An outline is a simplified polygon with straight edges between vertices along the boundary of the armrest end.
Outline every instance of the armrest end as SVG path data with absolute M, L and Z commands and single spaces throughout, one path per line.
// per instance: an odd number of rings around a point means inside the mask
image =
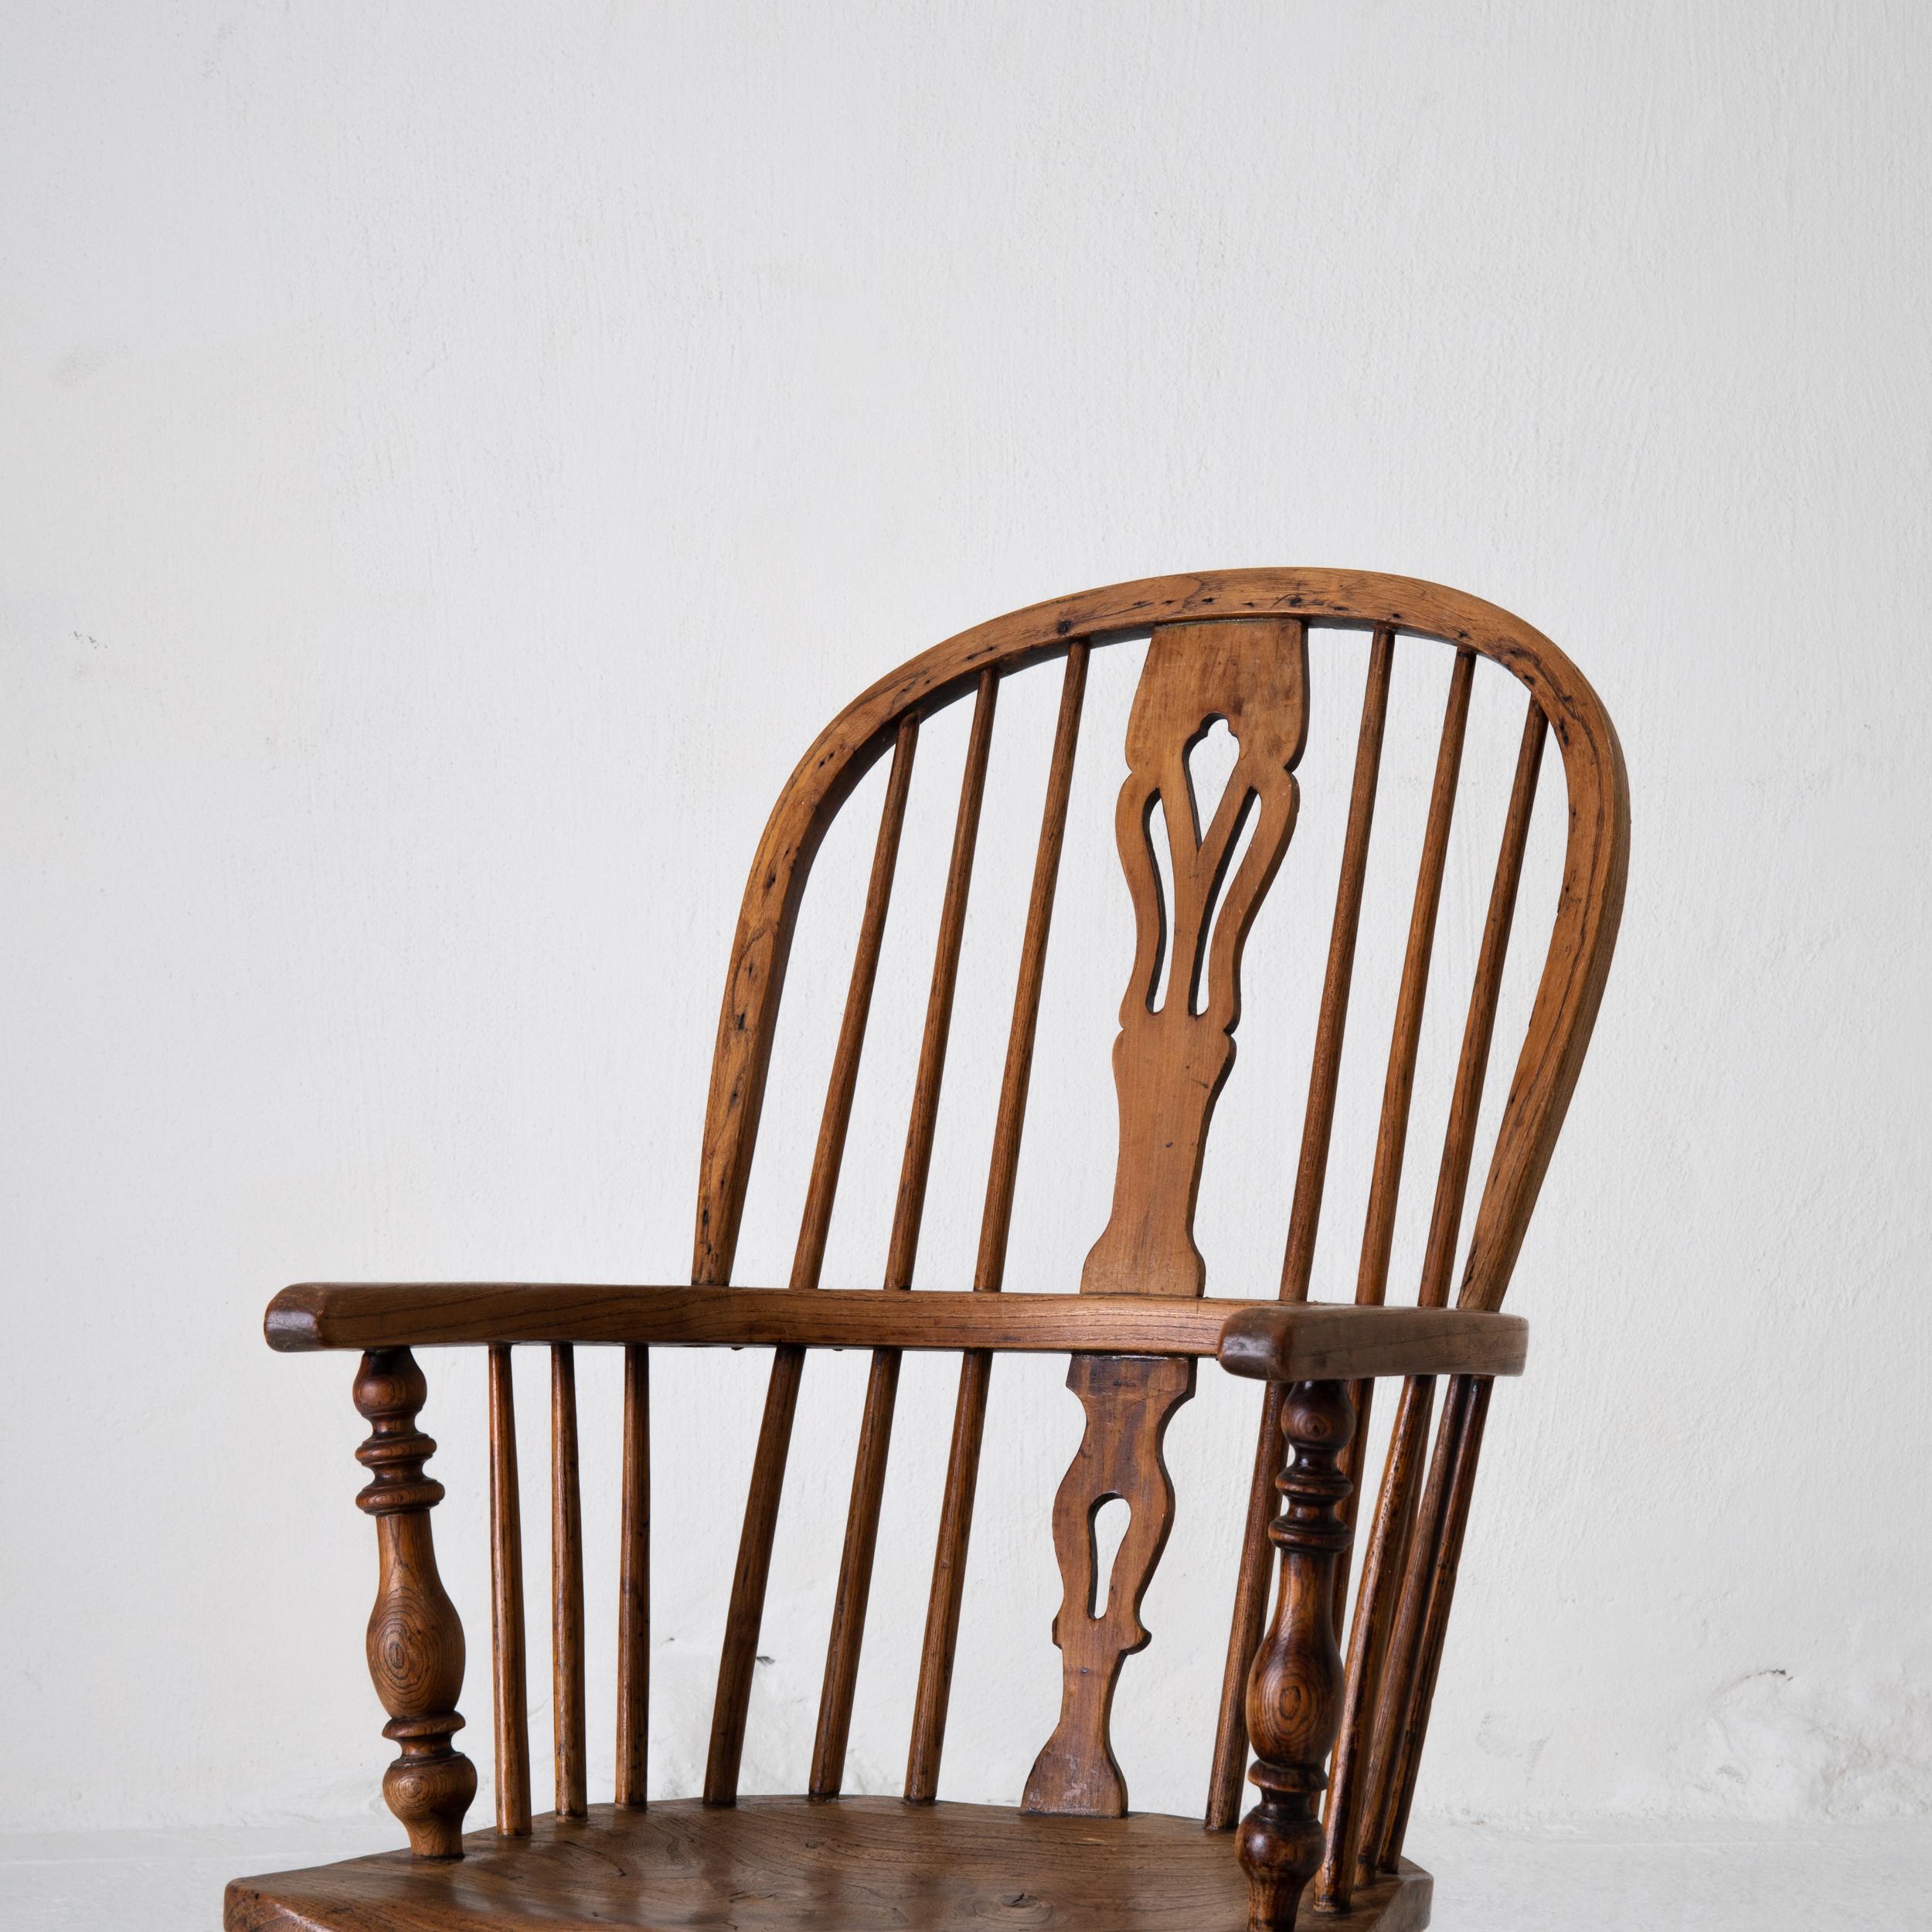
M 1243 1308 L 1230 1317 L 1222 1330 L 1216 1355 L 1222 1366 L 1236 1375 L 1281 1382 L 1352 1380 L 1385 1376 L 1445 1374 L 1512 1376 L 1522 1373 L 1526 1356 L 1528 1322 L 1520 1317 L 1464 1310 L 1287 1303 Z

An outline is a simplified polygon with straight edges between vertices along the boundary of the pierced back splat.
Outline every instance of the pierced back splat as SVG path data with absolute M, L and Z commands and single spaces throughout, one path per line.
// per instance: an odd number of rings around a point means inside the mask
M 1298 807 L 1298 787 L 1291 774 L 1306 743 L 1307 631 L 1299 619 L 1169 625 L 1153 634 L 1131 716 L 1125 745 L 1130 770 L 1116 807 L 1116 839 L 1136 913 L 1137 948 L 1113 1056 L 1119 1112 L 1119 1144 L 1111 1219 L 1083 1270 L 1082 1292 L 1200 1295 L 1206 1270 L 1192 1235 L 1209 1121 L 1233 1061 L 1241 951 L 1256 913 L 1284 856 Z M 1189 767 L 1189 753 L 1218 719 L 1226 722 L 1239 754 L 1204 831 Z M 1150 830 L 1155 809 L 1163 811 L 1173 877 L 1172 913 L 1164 903 Z M 1231 880 L 1227 871 L 1250 817 L 1256 818 L 1253 836 Z M 1173 952 L 1166 997 L 1155 1005 L 1165 954 Z
M 1299 800 L 1293 771 L 1306 742 L 1306 625 L 1294 617 L 1172 624 L 1154 631 L 1130 719 L 1126 747 L 1129 771 L 1116 808 L 1117 839 L 1136 913 L 1137 948 L 1114 1053 L 1120 1139 L 1111 1217 L 1083 1268 L 1082 1293 L 1199 1296 L 1206 1273 L 1192 1233 L 1209 1119 L 1233 1063 L 1241 948 L 1285 852 Z M 1029 1775 L 1022 1802 L 1027 1812 L 1124 1815 L 1128 1795 L 1108 1737 L 1111 1706 L 1124 1660 L 1150 1641 L 1138 1612 L 1172 1526 L 1173 1493 L 1162 1447 L 1172 1416 L 1195 1392 L 1195 1363 L 1175 1359 L 1077 1355 L 1067 1380 L 1087 1413 L 1083 1442 L 1056 1495 L 1053 1533 L 1065 1593 L 1053 1634 L 1063 1657 L 1060 1720 Z M 1238 746 L 1237 758 L 1204 828 L 1189 767 L 1189 753 L 1216 721 L 1225 721 Z M 1109 1577 L 1099 1577 L 1093 1524 L 1101 1505 L 1117 1498 L 1131 1512 Z M 1163 811 L 1172 867 L 1172 906 L 1165 903 L 1151 833 L 1155 810 Z M 1165 998 L 1157 999 L 1170 946 Z

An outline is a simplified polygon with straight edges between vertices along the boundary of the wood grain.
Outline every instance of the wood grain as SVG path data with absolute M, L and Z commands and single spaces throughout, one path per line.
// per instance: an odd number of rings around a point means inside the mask
M 1629 799 L 1622 755 L 1607 712 L 1574 664 L 1545 636 L 1500 608 L 1436 583 L 1366 572 L 1271 568 L 1203 573 L 1117 584 L 1028 607 L 958 634 L 900 667 L 849 704 L 808 748 L 774 809 L 754 861 L 732 947 L 707 1109 L 694 1242 L 693 1280 L 719 1282 L 730 1277 L 798 907 L 825 829 L 870 765 L 891 749 L 900 719 L 927 716 L 971 692 L 988 665 L 1007 675 L 1085 643 L 1097 646 L 1163 624 L 1267 615 L 1436 638 L 1502 665 L 1535 696 L 1563 750 L 1570 824 L 1558 912 L 1464 1268 L 1469 1305 L 1498 1307 L 1585 1054 L 1614 945 L 1628 866 Z
M 1147 1646 L 1151 1634 L 1140 1620 L 1141 1605 L 1172 1529 L 1175 1495 L 1163 1454 L 1164 1437 L 1174 1412 L 1195 1393 L 1194 1362 L 1169 1358 L 1076 1356 L 1067 1383 L 1081 1402 L 1087 1418 L 1083 1441 L 1057 1492 L 1053 1512 L 1053 1543 L 1063 1584 L 1063 1600 L 1052 1628 L 1063 1658 L 1063 1700 L 1058 1724 L 1029 1774 L 1022 1801 L 1022 1811 L 1117 1818 L 1128 1811 L 1128 1790 L 1110 1741 L 1111 1713 L 1124 1659 Z M 1094 1536 L 1095 1517 L 1104 1503 L 1117 1498 L 1126 1502 L 1131 1513 L 1108 1576 L 1100 1574 Z
M 587 1287 L 572 1284 L 314 1284 L 286 1291 L 284 1338 L 300 1324 L 301 1347 L 337 1349 L 510 1341 L 700 1346 L 856 1347 L 1205 1356 L 1219 1353 L 1233 1373 L 1284 1380 L 1456 1372 L 1519 1373 L 1527 1330 L 1521 1318 L 1458 1309 L 1366 1308 L 1355 1304 L 1031 1293 L 981 1295 L 954 1291 L 820 1290 L 806 1296 L 789 1289 Z
M 527 1674 L 520 1508 L 511 1348 L 505 1345 L 492 1345 L 488 1350 L 488 1384 L 493 1687 L 497 1830 L 507 1836 L 528 1836 L 531 1819 L 530 1770 L 527 1711 Z
M 1340 1717 L 1342 1667 L 1332 1621 L 1333 1569 L 1352 1532 L 1342 1508 L 1349 1486 L 1340 1460 L 1352 1435 L 1353 1417 L 1347 1385 L 1339 1382 L 1308 1382 L 1292 1386 L 1284 1400 L 1282 1425 L 1289 1458 L 1277 1481 L 1286 1503 L 1268 1531 L 1281 1556 L 1282 1573 L 1274 1620 L 1250 1672 L 1247 1725 L 1258 1756 L 1250 1775 L 1260 1791 L 1260 1801 L 1241 1825 L 1236 1845 L 1250 1882 L 1250 1932 L 1286 1932 L 1294 1925 L 1302 1895 L 1321 1860 L 1325 1838 L 1315 1810 Z
M 1423 1444 L 1434 1397 L 1434 1377 L 1414 1377 L 1404 1383 L 1363 1563 L 1360 1590 L 1350 1631 L 1340 1731 L 1332 1764 L 1323 1862 L 1315 1879 L 1313 1895 L 1325 1911 L 1345 1910 L 1356 1889 L 1358 1850 L 1369 1773 L 1371 1729 L 1379 1699 L 1400 1584 L 1414 1520 L 1420 1485 Z
M 615 1801 L 619 1806 L 641 1807 L 647 1802 L 651 1623 L 650 1573 L 651 1507 L 649 1364 L 648 1349 L 634 1345 L 625 1348 L 621 1463 L 621 1516 L 620 1533 Z
M 586 1732 L 583 1577 L 578 1437 L 573 1350 L 568 1344 L 551 1349 L 552 1500 L 552 1639 L 556 1808 L 560 1816 L 581 1817 L 587 1803 Z
M 1437 1531 L 1426 1542 L 1429 1553 L 1426 1571 L 1418 1571 L 1422 1600 L 1415 1663 L 1408 1672 L 1409 1688 L 1396 1731 L 1385 1811 L 1374 1859 L 1377 1871 L 1393 1870 L 1398 1864 L 1412 1804 L 1468 1524 L 1481 1440 L 1494 1383 L 1485 1377 L 1459 1377 L 1452 1382 L 1445 1406 L 1446 1499 Z
M 982 672 L 967 750 L 887 1256 L 885 1287 L 896 1292 L 910 1289 L 921 1231 L 996 709 L 998 679 L 991 670 Z M 809 1790 L 816 1798 L 835 1796 L 842 1786 L 883 1498 L 900 1366 L 900 1351 L 888 1347 L 875 1349 L 869 1371 L 811 1764 Z
M 1352 1304 L 1261 1303 L 1248 1305 L 1229 1315 L 1217 1353 L 1222 1366 L 1238 1375 L 1290 1382 L 1461 1372 L 1511 1376 L 1522 1373 L 1527 1351 L 1528 1324 L 1522 1318 L 1444 1309 L 1362 1307 Z
M 1394 634 L 1386 628 L 1376 630 L 1370 649 L 1333 917 L 1319 1006 L 1281 1287 L 1281 1298 L 1294 1302 L 1308 1299 L 1325 1184 L 1390 692 L 1394 658 Z M 1270 1467 L 1267 1492 L 1274 1493 Z
M 1401 1186 L 1420 1036 L 1444 870 L 1458 790 L 1476 659 L 1474 653 L 1465 649 L 1457 654 L 1444 713 L 1393 1029 L 1359 1271 L 1356 1298 L 1363 1304 L 1379 1304 L 1385 1299 L 1396 1210 Z
M 376 1521 L 379 1549 L 379 1591 L 367 1627 L 366 1650 L 372 1681 L 389 1718 L 382 1733 L 400 1749 L 382 1780 L 384 1799 L 406 1831 L 414 1857 L 425 1860 L 462 1858 L 461 1822 L 477 1787 L 474 1765 L 449 1742 L 465 1722 L 455 1707 L 464 1674 L 465 1649 L 462 1624 L 440 1581 L 434 1550 L 429 1512 L 444 1496 L 443 1485 L 423 1473 L 436 1443 L 415 1425 L 427 1393 L 426 1379 L 406 1349 L 369 1352 L 362 1357 L 354 1385 L 355 1405 L 372 1430 L 355 1454 L 372 1478 L 356 1498 L 359 1508 Z
M 973 1285 L 978 1293 L 997 1294 L 1002 1287 L 1045 966 L 1065 832 L 1090 653 L 1086 645 L 1075 645 L 1066 656 L 996 1117 Z M 917 1682 L 903 1794 L 910 1802 L 930 1801 L 937 1797 L 991 1376 L 992 1354 L 982 1349 L 968 1350 L 962 1357 Z
M 791 1277 L 792 1290 L 817 1289 L 843 1156 L 896 865 L 917 742 L 918 715 L 909 711 L 894 721 L 893 747 L 867 889 Z M 774 1354 L 753 1461 L 720 1658 L 705 1784 L 707 1802 L 729 1804 L 735 1794 L 773 1546 L 804 1362 L 802 1349 L 781 1344 Z M 795 899 L 785 913 L 778 954 L 780 976 L 797 907 Z M 694 1263 L 694 1283 L 725 1280 L 730 1270 L 709 1275 L 702 1254 Z M 757 1062 L 757 1080 L 761 1090 L 769 1044 Z
M 1325 1750 L 1341 1718 L 1320 1897 L 1326 1925 L 1420 1924 L 1427 1881 L 1398 1862 L 1444 1638 L 1493 1376 L 1522 1367 L 1522 1325 L 1498 1315 L 1597 1015 L 1624 887 L 1629 803 L 1616 733 L 1589 684 L 1549 639 L 1479 600 L 1413 580 L 1362 573 L 1280 570 L 1148 580 L 1061 599 L 994 621 L 937 646 L 871 687 L 809 749 L 774 807 L 740 906 L 719 1018 L 701 1155 L 691 1286 L 304 1284 L 276 1298 L 267 1324 L 272 1346 L 362 1348 L 376 1475 L 364 1505 L 377 1516 L 383 1573 L 371 1668 L 403 1752 L 385 1781 L 413 1844 L 436 1857 L 457 1849 L 474 1771 L 451 1747 L 462 1631 L 435 1577 L 413 1345 L 492 1346 L 492 1617 L 500 1764 L 510 1761 L 514 1441 L 509 1349 L 547 1343 L 553 1355 L 553 1598 L 560 1805 L 582 1811 L 581 1528 L 577 1519 L 572 1348 L 624 1346 L 625 1520 L 620 1532 L 618 1810 L 536 1821 L 531 1837 L 485 1835 L 464 1867 L 363 1860 L 287 1893 L 233 1888 L 231 1925 L 1286 1923 L 1309 1867 L 1309 1832 Z M 1057 1637 L 1083 1658 L 1063 1676 L 1062 1723 L 1029 1781 L 1029 1803 L 1101 1811 L 1127 1801 L 1106 1736 L 1120 1660 L 1145 1638 L 1138 1607 L 1172 1515 L 1159 1434 L 1197 1359 L 1264 1379 L 1265 1422 L 1287 1424 L 1301 1517 L 1251 1498 L 1226 1685 L 1260 1622 L 1267 1568 L 1253 1561 L 1264 1531 L 1285 1551 L 1282 1601 L 1253 1678 L 1264 1801 L 1243 1836 L 1252 1896 L 1225 1836 L 1162 1835 L 1174 1823 L 971 1813 L 936 1803 L 822 1802 L 811 1811 L 736 1798 L 743 1725 L 805 1349 L 862 1345 L 875 1351 L 812 1784 L 838 1788 L 876 1534 L 899 1350 L 962 1351 L 961 1383 L 923 1652 L 908 1794 L 932 1798 L 944 1723 L 992 1352 L 1052 1349 L 1072 1354 L 1088 1440 L 1063 1485 L 1055 1530 L 1066 1597 Z M 1136 908 L 1137 955 L 1115 1050 L 1120 1158 L 1107 1228 L 1089 1257 L 1080 1296 L 921 1291 L 910 1288 L 944 1056 L 937 962 L 883 1293 L 819 1287 L 917 743 L 923 722 L 976 692 L 982 781 L 994 692 L 1005 676 L 1064 658 L 1060 709 L 973 1287 L 1002 1282 L 1081 692 L 1090 651 L 1151 633 L 1115 827 Z M 1364 1233 L 1358 1290 L 1366 1304 L 1384 1296 L 1436 909 L 1470 694 L 1479 659 L 1505 669 L 1529 699 L 1515 785 L 1465 1032 L 1426 1253 L 1420 1308 L 1325 1307 L 1305 1301 L 1318 1236 L 1390 675 L 1397 640 L 1434 639 L 1455 654 Z M 1241 943 L 1292 829 L 1294 764 L 1306 734 L 1306 626 L 1354 628 L 1368 634 L 1368 679 L 1281 1284 L 1284 1301 L 1206 1303 L 1191 1230 L 1213 1100 L 1232 1059 Z M 642 1804 L 648 1687 L 648 1444 L 642 1419 L 648 1345 L 775 1348 L 726 1624 L 705 1792 L 712 1808 Z M 890 756 L 872 870 L 788 1289 L 732 1288 L 730 1280 L 797 917 L 816 852 L 842 804 L 876 761 Z M 1446 1306 L 1545 733 L 1559 747 L 1567 794 L 1563 882 L 1454 1309 Z M 1370 1379 L 1407 1377 L 1366 1560 L 1345 1680 L 1333 1640 Z M 1240 760 L 1206 818 L 1193 796 L 1188 753 L 1214 718 L 1226 717 Z M 1247 1728 L 1225 1697 L 1208 1812 L 1223 1823 Z M 1091 1550 L 1094 1510 L 1118 1495 L 1134 1505 L 1111 1577 L 1100 1578 Z M 1439 1374 L 1454 1377 L 1427 1477 L 1420 1454 Z M 1173 856 L 1172 906 L 1159 886 L 1149 834 L 1159 809 Z M 965 894 L 948 890 L 940 955 L 957 961 Z
M 1532 699 L 1528 707 L 1466 1019 L 1427 1243 L 1418 1300 L 1425 1306 L 1443 1306 L 1448 1298 L 1501 988 L 1546 735 L 1546 721 Z
M 234 1882 L 226 1892 L 226 1932 L 547 1932 L 595 1926 L 664 1932 L 961 1932 L 961 1928 L 1053 1928 L 1053 1932 L 1231 1932 L 1243 1923 L 1247 1886 L 1225 1838 L 1202 1832 L 1197 1821 L 1142 1812 L 1118 1820 L 1022 1816 L 1010 1810 L 947 1803 L 908 1807 L 896 1798 L 846 1798 L 828 1804 L 793 1798 L 747 1798 L 730 1811 L 678 1799 L 640 1811 L 597 1806 L 583 1824 L 539 1818 L 529 1842 L 475 1835 L 461 1865 L 422 1866 L 396 1853 Z M 1359 1893 L 1353 1912 L 1331 1917 L 1303 1912 L 1301 1932 L 1419 1932 L 1429 1919 L 1430 1876 L 1406 1862 L 1398 1876 Z
M 1299 801 L 1293 772 L 1307 740 L 1306 626 L 1281 620 L 1163 627 L 1154 633 L 1127 728 L 1128 775 L 1116 803 L 1116 839 L 1135 910 L 1137 945 L 1112 1056 L 1118 1107 L 1118 1146 L 1110 1222 L 1085 1261 L 1082 1288 L 1093 1293 L 1200 1295 L 1206 1270 L 1192 1231 L 1213 1108 L 1232 1067 L 1240 1002 L 1240 961 L 1247 935 L 1291 836 Z M 1215 721 L 1225 720 L 1238 746 L 1237 758 L 1204 832 L 1189 757 Z M 1164 817 L 1172 873 L 1172 906 L 1165 901 L 1150 828 L 1156 808 Z M 1252 835 L 1236 866 L 1237 845 L 1252 815 Z

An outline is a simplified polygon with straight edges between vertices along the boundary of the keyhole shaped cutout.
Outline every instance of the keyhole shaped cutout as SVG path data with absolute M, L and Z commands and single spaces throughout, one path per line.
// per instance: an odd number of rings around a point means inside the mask
M 1118 1553 L 1131 1519 L 1131 1507 L 1124 1498 L 1115 1495 L 1104 1498 L 1096 1505 L 1090 1519 L 1090 1532 L 1094 1547 L 1093 1583 L 1089 1616 L 1097 1621 L 1106 1617 L 1111 1600 L 1113 1577 Z

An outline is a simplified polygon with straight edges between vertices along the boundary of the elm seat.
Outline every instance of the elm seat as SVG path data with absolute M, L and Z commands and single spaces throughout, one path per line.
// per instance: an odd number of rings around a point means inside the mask
M 654 1802 L 646 1811 L 595 1805 L 584 1820 L 536 1819 L 526 1840 L 470 1833 L 461 1861 L 417 1859 L 403 1851 L 230 1885 L 226 1922 L 231 1932 L 281 1932 L 295 1925 L 343 1932 L 564 1932 L 564 1928 L 645 1927 L 651 1932 L 785 1932 L 801 1926 L 857 1932 L 970 1926 L 976 1932 L 1226 1932 L 1245 1923 L 1247 1883 L 1223 1835 L 1204 1832 L 1199 1820 L 1135 1813 L 1120 1820 L 1027 1816 L 1004 1808 L 850 1797 L 823 1803 L 801 1798 L 747 1798 L 725 1810 L 692 1799 Z M 1428 1923 L 1430 1877 L 1404 1859 L 1400 1872 L 1359 1889 L 1351 1909 L 1332 1916 L 1304 1907 L 1301 1923 L 1338 1932 L 1409 1932 Z
M 1260 569 L 1145 580 L 1035 606 L 964 633 L 901 667 L 840 713 L 806 752 L 768 822 L 742 902 L 716 1040 L 689 1284 L 306 1284 L 271 1304 L 267 1334 L 278 1350 L 352 1349 L 380 1570 L 366 1654 L 397 1749 L 383 1791 L 412 1849 L 231 1885 L 230 1931 L 520 1932 L 522 1927 L 1284 1931 L 1297 1923 L 1401 1932 L 1427 1923 L 1431 1881 L 1403 1855 L 1495 1379 L 1522 1369 L 1525 1325 L 1499 1310 L 1583 1063 L 1614 947 L 1629 828 L 1621 753 L 1588 683 L 1549 640 L 1492 605 L 1414 580 L 1341 571 Z M 1136 919 L 1132 962 L 1100 965 L 1099 997 L 1125 975 L 1113 1057 L 1118 1114 L 1111 1210 L 1068 1291 L 1003 1294 L 1046 957 L 1090 663 L 1128 638 L 1146 638 L 1116 804 L 1116 839 Z M 1195 1209 L 1215 1103 L 1231 1075 L 1243 944 L 1288 853 L 1311 707 L 1311 630 L 1366 644 L 1353 774 L 1346 798 L 1323 798 L 1342 830 L 1278 1287 L 1206 1301 Z M 1012 1351 L 1062 1352 L 1086 1412 L 1050 1510 L 1063 1594 L 1059 1721 L 1042 1742 L 1016 1809 L 940 1802 L 937 1794 L 988 1401 L 995 1359 Z M 769 1346 L 773 1355 L 726 1617 L 702 1794 L 653 1799 L 648 1791 L 653 1347 Z M 1202 1815 L 1197 1821 L 1133 1812 L 1110 1723 L 1126 1662 L 1148 1645 L 1141 1609 L 1176 1507 L 1162 1440 L 1199 1366 L 1262 1383 L 1258 1430 Z M 1061 666 L 1057 713 L 971 1279 L 914 1287 L 998 697 L 1005 679 Z M 820 1285 L 923 726 L 956 701 L 973 702 L 898 1186 L 879 1286 Z M 739 1770 L 793 1421 L 808 1355 L 864 1347 L 871 1358 L 806 1796 L 741 1797 Z M 1447 685 L 1348 1304 L 1310 1301 L 1393 679 L 1446 658 Z M 868 770 L 889 760 L 865 901 L 788 1281 L 733 1281 L 793 930 L 825 830 Z M 956 1351 L 961 1359 L 902 1797 L 845 1794 L 847 1753 L 903 1352 Z M 1386 1306 L 1447 856 L 1478 670 L 1527 699 L 1451 1089 L 1413 1306 Z M 477 1787 L 463 1752 L 464 1625 L 437 1578 L 414 1349 L 487 1349 L 495 1794 L 493 1829 L 462 1832 Z M 589 1806 L 575 1350 L 622 1349 L 616 1804 Z M 555 1810 L 532 1816 L 512 1349 L 549 1352 Z M 1465 1202 L 1545 747 L 1554 738 L 1568 808 L 1547 947 L 1466 1239 Z M 1399 1383 L 1380 1481 L 1364 1508 L 1375 1386 Z M 1196 797 L 1196 750 L 1225 724 L 1235 760 L 1219 794 Z M 1115 1499 L 1126 1529 L 1104 1569 L 1094 1522 Z

